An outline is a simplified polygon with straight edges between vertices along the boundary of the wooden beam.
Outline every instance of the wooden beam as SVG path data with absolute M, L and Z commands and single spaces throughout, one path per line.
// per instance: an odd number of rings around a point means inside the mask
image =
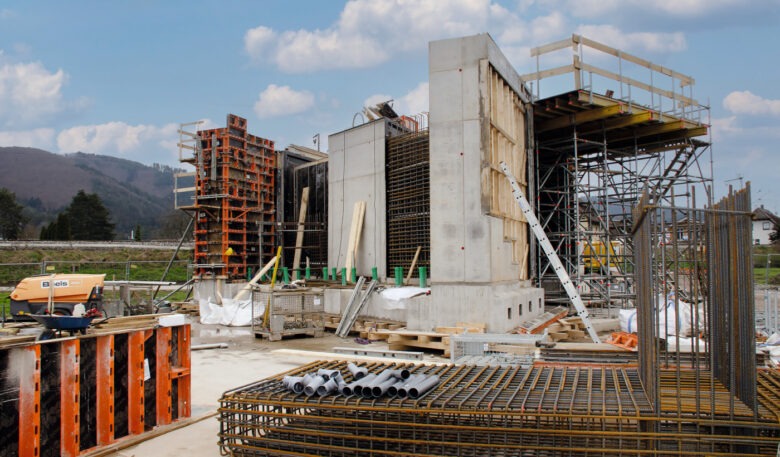
M 521 79 L 524 81 L 539 80 L 563 74 L 575 72 L 575 69 L 573 65 L 565 65 L 562 66 L 546 70 L 521 75 Z
M 297 230 L 295 247 L 293 265 L 293 272 L 297 272 L 300 267 L 301 254 L 304 235 L 304 228 L 309 197 L 309 187 L 304 187 L 302 191 L 301 201 L 299 215 Z
M 689 106 L 701 106 L 698 102 L 681 94 L 679 94 L 650 85 L 626 76 L 622 76 L 616 73 L 609 71 L 587 64 L 582 63 L 581 66 L 582 70 L 600 75 L 604 77 L 636 87 L 647 91 L 653 93 L 661 95 L 673 100 L 682 102 Z
M 532 48 L 530 51 L 532 57 L 534 57 L 568 47 L 575 46 L 571 38 L 567 38 L 565 39 Z
M 612 106 L 601 107 L 580 112 L 566 116 L 562 116 L 545 121 L 538 124 L 535 130 L 541 132 L 572 126 L 603 119 L 617 115 L 627 113 L 627 106 L 621 102 Z
M 404 284 L 407 284 L 410 280 L 414 269 L 417 263 L 419 255 L 421 251 L 422 246 L 418 246 L 416 252 L 414 256 L 409 270 L 405 279 Z

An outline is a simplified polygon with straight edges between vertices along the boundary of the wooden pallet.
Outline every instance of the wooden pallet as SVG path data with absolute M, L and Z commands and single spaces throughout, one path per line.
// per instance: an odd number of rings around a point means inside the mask
M 386 335 L 389 349 L 401 351 L 413 349 L 421 349 L 441 351 L 445 357 L 449 357 L 450 351 L 450 334 L 444 333 L 401 330 L 377 330 L 375 334 L 380 333 Z
M 351 334 L 357 334 L 362 338 L 371 339 L 372 332 L 379 330 L 396 330 L 405 327 L 405 323 L 400 321 L 391 320 L 372 317 L 358 317 L 349 332 Z M 325 314 L 323 318 L 323 325 L 326 330 L 336 331 L 342 316 L 335 314 Z M 373 340 L 387 339 L 385 338 L 375 338 Z
M 569 318 L 563 318 L 554 323 L 547 328 L 550 339 L 555 342 L 574 342 L 588 340 L 589 339 L 585 326 L 580 317 L 571 317 Z
M 568 307 L 559 306 L 542 314 L 531 320 L 524 322 L 518 326 L 516 333 L 525 334 L 540 334 L 544 332 L 544 330 L 563 318 L 565 318 L 568 313 Z

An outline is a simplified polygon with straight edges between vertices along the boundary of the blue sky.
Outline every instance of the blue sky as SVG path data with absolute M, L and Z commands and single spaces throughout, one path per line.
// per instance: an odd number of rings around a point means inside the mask
M 176 129 L 179 123 L 204 120 L 204 126 L 223 126 L 228 111 L 248 118 L 250 132 L 274 140 L 281 149 L 291 143 L 312 146 L 312 137 L 320 132 L 325 150 L 327 135 L 351 127 L 354 115 L 368 103 L 392 97 L 398 112 L 411 114 L 427 110 L 427 41 L 488 31 L 521 74 L 535 70 L 528 49 L 579 33 L 696 78 L 694 97 L 711 108 L 716 195 L 722 195 L 727 181 L 740 177 L 753 182 L 753 201 L 777 212 L 780 208 L 777 180 L 780 175 L 780 50 L 780 0 L 486 0 L 220 1 L 7 1 L 0 4 L 0 146 L 31 146 L 61 153 L 80 151 L 112 155 L 145 163 L 178 164 Z

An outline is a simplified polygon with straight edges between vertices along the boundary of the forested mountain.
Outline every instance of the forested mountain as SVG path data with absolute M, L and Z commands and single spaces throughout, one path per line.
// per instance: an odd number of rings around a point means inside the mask
M 63 155 L 51 153 L 40 149 L 16 147 L 0 147 L 0 160 L 4 172 L 0 174 L 0 188 L 4 187 L 15 193 L 19 203 L 25 207 L 25 214 L 31 219 L 26 235 L 37 234 L 41 227 L 55 219 L 60 211 L 67 207 L 79 190 L 97 194 L 110 212 L 117 239 L 128 238 L 132 230 L 139 224 L 146 239 L 176 237 L 175 233 L 165 233 L 165 227 L 176 215 L 173 196 L 174 169 L 164 166 L 149 166 L 128 160 L 108 156 L 80 153 Z

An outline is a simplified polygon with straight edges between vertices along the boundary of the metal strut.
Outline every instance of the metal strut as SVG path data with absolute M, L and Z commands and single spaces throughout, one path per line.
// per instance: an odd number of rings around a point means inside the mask
M 564 288 L 571 302 L 577 311 L 577 314 L 581 319 L 587 330 L 589 335 L 594 343 L 601 343 L 597 334 L 590 321 L 589 314 L 569 276 L 548 239 L 542 227 L 532 209 L 529 203 L 523 194 L 515 178 L 509 170 L 505 162 L 501 161 L 500 166 L 503 172 L 509 181 L 512 188 L 514 198 L 518 203 L 533 232 Z

